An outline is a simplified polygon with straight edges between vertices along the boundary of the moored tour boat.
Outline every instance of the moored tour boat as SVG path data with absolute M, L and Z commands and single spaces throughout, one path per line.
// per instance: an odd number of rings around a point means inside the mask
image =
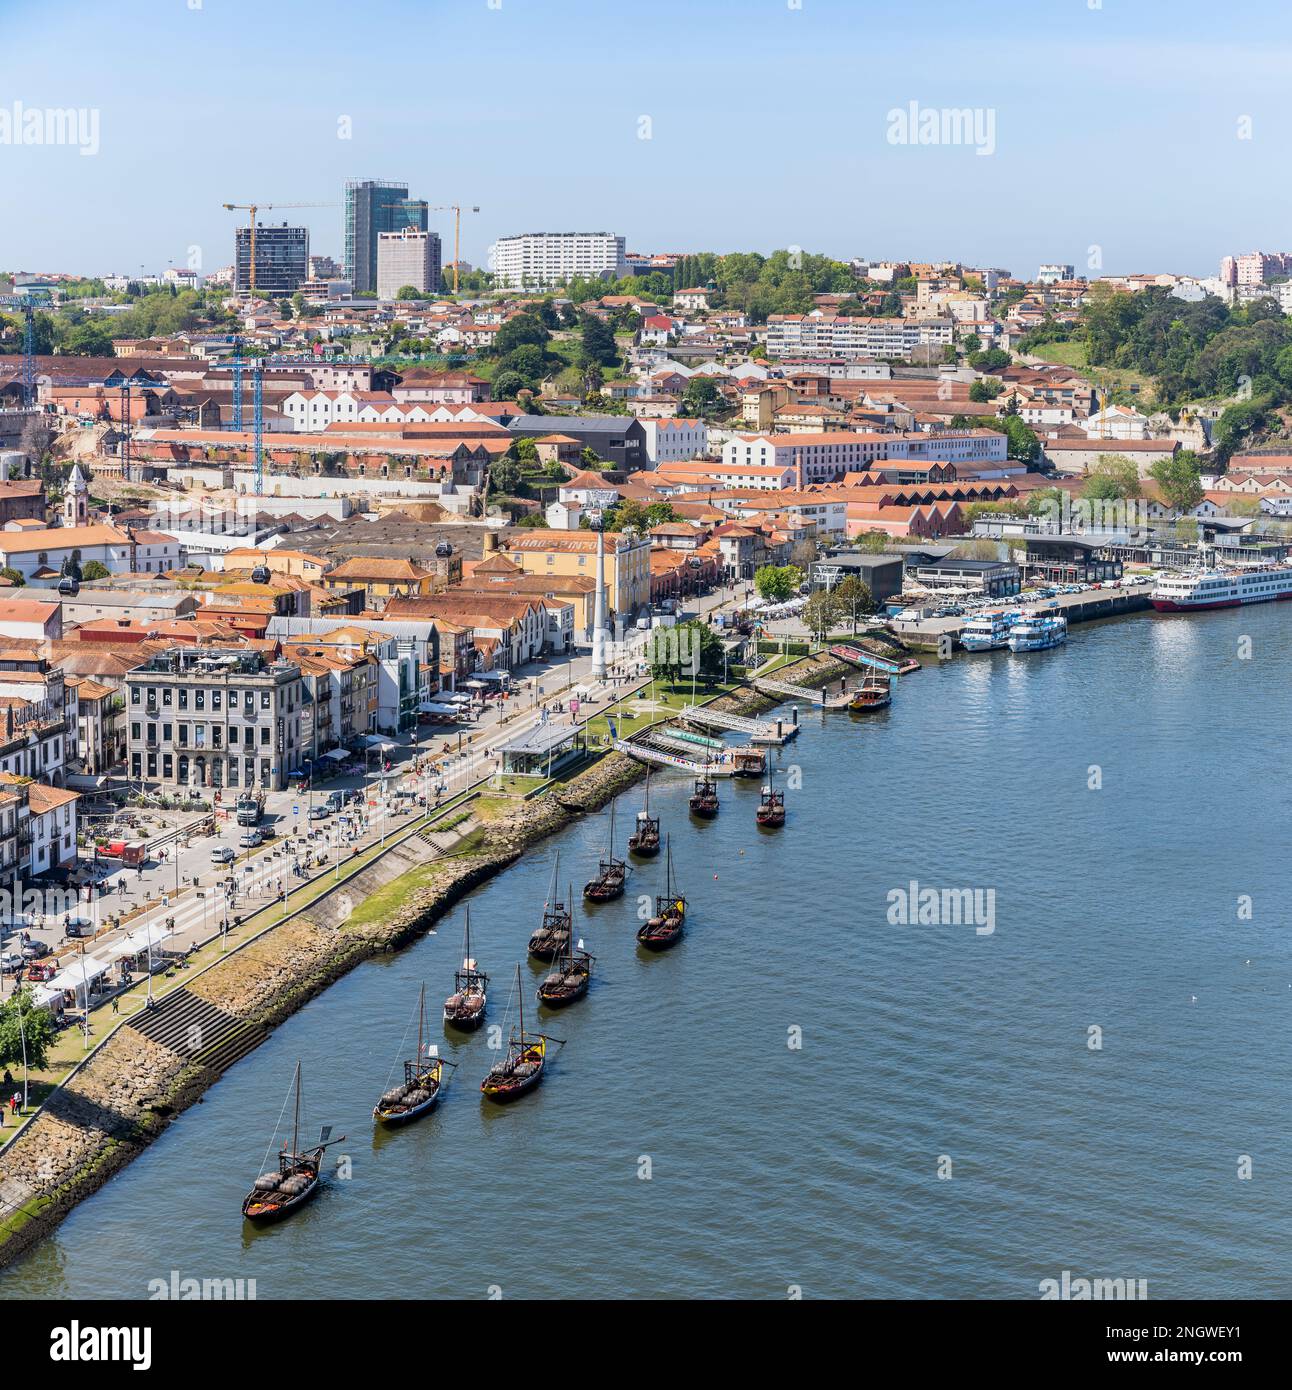
M 582 939 L 576 948 L 571 947 L 563 954 L 556 957 L 553 971 L 538 985 L 537 996 L 540 1002 L 550 1008 L 560 1008 L 572 1003 L 583 997 L 588 992 L 594 958 L 584 948 Z
M 516 967 L 516 986 L 520 1017 L 519 1030 L 510 1035 L 506 1056 L 491 1068 L 480 1085 L 483 1097 L 498 1103 L 509 1102 L 537 1086 L 542 1080 L 547 1058 L 547 1045 L 549 1041 L 561 1042 L 542 1034 L 526 1032 L 523 1015 L 523 996 L 520 985 L 520 967 Z
M 557 872 L 559 868 L 559 854 L 554 857 L 553 875 L 548 899 L 545 903 L 542 924 L 529 939 L 528 950 L 530 955 L 541 961 L 551 961 L 559 954 L 568 949 L 572 926 L 571 907 L 557 898 Z
M 270 1224 L 291 1215 L 315 1195 L 320 1185 L 320 1168 L 322 1156 L 327 1148 L 344 1140 L 345 1135 L 330 1141 L 331 1125 L 323 1128 L 317 1145 L 302 1151 L 299 1146 L 301 1086 L 301 1065 L 298 1060 L 294 1076 L 295 1105 L 292 1143 L 279 1151 L 277 1171 L 268 1171 L 257 1178 L 252 1190 L 242 1203 L 242 1217 L 256 1224 Z
M 783 793 L 775 791 L 769 774 L 769 781 L 762 789 L 759 805 L 756 812 L 756 822 L 760 827 L 777 828 L 785 824 L 785 809 Z
M 425 987 L 423 983 L 419 997 L 418 1014 L 418 1040 L 415 1058 L 403 1062 L 404 1078 L 402 1083 L 384 1093 L 374 1108 L 373 1115 L 376 1122 L 389 1126 L 401 1125 L 416 1119 L 433 1109 L 441 1096 L 445 1065 L 454 1066 L 433 1053 L 427 1058 L 428 1045 L 424 1043 L 425 1025 Z
M 687 903 L 684 895 L 674 890 L 671 879 L 671 845 L 666 855 L 666 894 L 656 897 L 656 913 L 638 930 L 637 939 L 640 945 L 649 950 L 658 951 L 670 948 L 680 939 L 683 931 Z
M 627 866 L 624 860 L 616 858 L 614 851 L 614 801 L 610 809 L 609 834 L 606 852 L 599 860 L 597 876 L 584 885 L 583 895 L 586 900 L 596 902 L 606 902 L 622 897 L 625 887 Z
M 645 858 L 658 856 L 660 846 L 660 819 L 650 817 L 649 802 L 650 772 L 648 768 L 646 776 L 645 799 L 644 809 L 637 813 L 635 832 L 628 839 L 628 849 L 635 856 Z
M 692 796 L 689 801 L 689 808 L 692 815 L 702 819 L 711 819 L 717 816 L 720 806 L 716 782 L 707 772 L 704 776 L 695 780 Z
M 891 684 L 888 678 L 873 670 L 868 670 L 861 684 L 855 688 L 848 705 L 849 710 L 855 713 L 875 710 L 888 706 L 892 701 Z
M 470 951 L 470 909 L 467 905 L 462 968 L 455 972 L 455 992 L 445 1001 L 443 1015 L 445 1022 L 463 1031 L 470 1031 L 478 1028 L 484 1019 L 487 1006 L 488 975 L 478 969 L 477 964 Z
M 1067 618 L 1059 614 L 1024 613 L 1013 625 L 1007 639 L 1010 651 L 1015 653 L 1049 649 L 1066 642 L 1068 632 Z

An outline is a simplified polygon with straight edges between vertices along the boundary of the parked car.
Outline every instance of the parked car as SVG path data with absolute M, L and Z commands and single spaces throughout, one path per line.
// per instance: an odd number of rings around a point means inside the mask
M 264 841 L 263 834 L 257 829 L 253 828 L 245 831 L 239 839 L 239 846 L 243 849 L 254 849 L 260 847 Z
M 211 848 L 211 863 L 218 866 L 232 862 L 236 857 L 235 851 L 231 847 L 222 844 Z
M 21 944 L 20 952 L 26 959 L 35 960 L 49 954 L 49 946 L 44 942 L 33 938 Z
M 4 952 L 0 957 L 0 970 L 4 973 L 13 973 L 23 968 L 27 962 L 19 952 Z
M 328 818 L 332 812 L 331 807 L 327 804 L 321 804 L 311 808 L 308 817 L 311 820 L 323 820 Z
M 79 917 L 69 917 L 64 924 L 64 935 L 70 938 L 75 938 L 92 936 L 94 931 L 93 924 L 88 918 Z

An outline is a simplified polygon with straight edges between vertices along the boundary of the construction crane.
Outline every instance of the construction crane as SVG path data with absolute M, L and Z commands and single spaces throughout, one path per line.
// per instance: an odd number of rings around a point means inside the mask
M 454 282 L 453 287 L 454 294 L 458 293 L 460 250 L 460 220 L 463 207 L 458 205 L 427 206 L 427 212 L 444 211 L 452 211 L 455 215 L 454 254 L 453 269 Z M 402 199 L 394 203 L 380 205 L 384 208 L 420 206 L 419 200 L 409 199 Z M 464 210 L 476 213 L 481 210 L 477 205 Z
M 249 215 L 249 290 L 254 293 L 256 289 L 256 247 L 257 213 L 262 211 L 294 209 L 336 207 L 336 203 L 307 203 L 253 204 L 242 205 L 230 203 L 223 203 L 224 210 L 237 211 L 247 211 Z M 235 283 L 236 281 L 236 263 L 235 265 Z
M 460 225 L 461 217 L 464 207 L 459 205 L 447 205 L 428 208 L 428 211 L 453 211 L 455 218 L 454 241 L 453 282 L 453 293 L 457 295 L 459 286 L 460 248 Z M 474 213 L 480 213 L 480 206 L 472 206 L 464 210 Z
M 22 372 L 21 383 L 23 406 L 29 409 L 36 404 L 36 387 L 34 365 L 34 312 L 39 307 L 49 308 L 49 300 L 43 295 L 0 295 L 0 308 L 18 309 L 22 312 L 24 321 L 23 328 Z

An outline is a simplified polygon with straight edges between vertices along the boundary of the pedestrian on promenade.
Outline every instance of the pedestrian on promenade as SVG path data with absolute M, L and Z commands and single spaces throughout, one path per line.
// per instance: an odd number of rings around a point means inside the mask
M 114 1015 L 119 1013 L 119 996 L 114 995 L 112 1002 L 112 1011 Z

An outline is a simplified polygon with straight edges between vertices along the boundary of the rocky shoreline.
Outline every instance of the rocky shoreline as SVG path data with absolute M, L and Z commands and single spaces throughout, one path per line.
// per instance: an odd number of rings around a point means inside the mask
M 527 848 L 604 805 L 644 775 L 644 766 L 612 751 L 569 782 L 486 825 L 471 852 L 427 864 L 424 843 L 397 845 L 352 877 L 331 888 L 296 915 L 195 974 L 185 986 L 186 1001 L 205 1018 L 219 1020 L 229 1031 L 225 1050 L 205 1046 L 201 1028 L 179 1046 L 146 1036 L 128 1023 L 120 1026 L 48 1100 L 33 1121 L 0 1155 L 0 1268 L 47 1235 L 77 1203 L 89 1196 L 151 1143 L 173 1118 L 199 1100 L 232 1061 L 257 1045 L 267 1033 L 363 960 L 401 948 L 425 932 L 473 888 L 517 860 Z M 414 872 L 419 880 L 399 907 L 382 921 L 355 921 L 354 903 Z M 848 669 L 830 657 L 805 657 L 777 674 L 810 683 L 836 679 Z M 777 703 L 749 689 L 720 698 L 715 707 L 752 715 Z

